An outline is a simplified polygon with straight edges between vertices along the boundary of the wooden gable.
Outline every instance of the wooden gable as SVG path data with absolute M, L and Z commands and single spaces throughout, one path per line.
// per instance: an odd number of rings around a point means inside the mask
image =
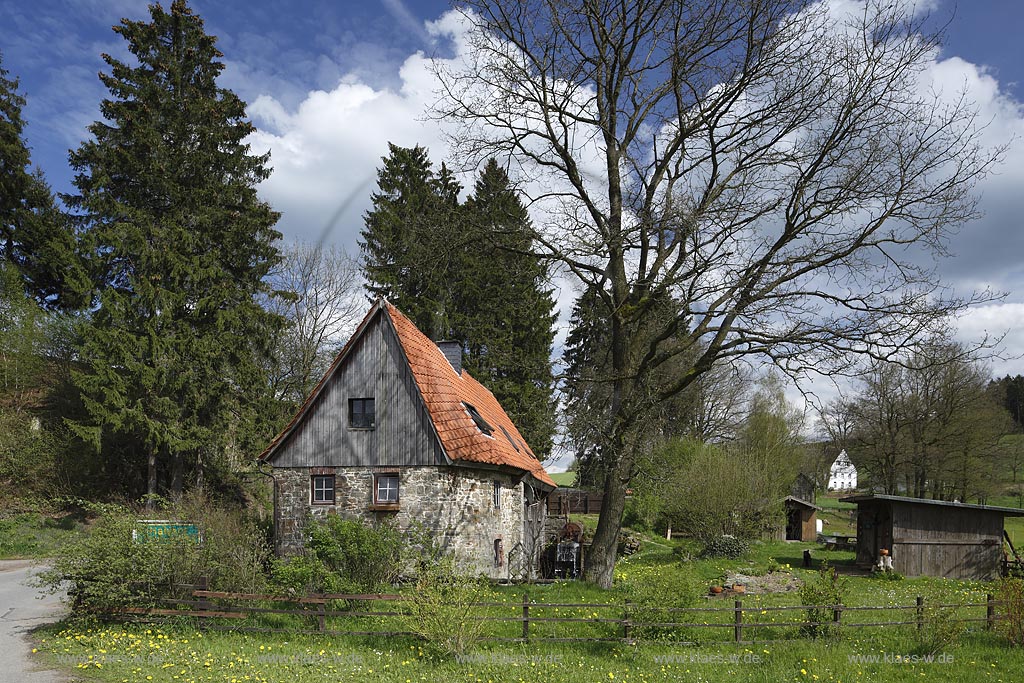
M 286 429 L 280 442 L 273 444 L 264 457 L 275 467 L 307 467 L 406 466 L 447 464 L 447 459 L 442 450 L 391 321 L 377 308 L 352 339 L 290 429 Z M 375 405 L 375 429 L 356 429 L 349 426 L 349 399 L 373 398 Z

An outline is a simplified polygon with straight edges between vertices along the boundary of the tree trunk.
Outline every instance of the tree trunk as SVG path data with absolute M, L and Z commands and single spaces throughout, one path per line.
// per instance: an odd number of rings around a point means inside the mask
M 181 497 L 183 490 L 183 480 L 184 458 L 180 452 L 176 452 L 172 455 L 171 464 L 171 484 L 170 486 L 172 498 L 176 500 Z
M 587 581 L 605 589 L 612 588 L 619 535 L 624 508 L 626 487 L 620 480 L 620 474 L 623 463 L 620 457 L 618 464 L 605 477 L 602 509 L 588 558 L 585 575 Z
M 196 468 L 196 477 L 195 486 L 197 491 L 202 491 L 204 484 L 204 466 L 203 451 L 201 450 L 197 453 Z
M 147 511 L 152 511 L 155 506 L 155 497 L 157 489 L 157 454 L 155 448 L 150 448 L 148 453 L 147 462 L 148 473 L 147 480 L 147 494 L 145 507 Z

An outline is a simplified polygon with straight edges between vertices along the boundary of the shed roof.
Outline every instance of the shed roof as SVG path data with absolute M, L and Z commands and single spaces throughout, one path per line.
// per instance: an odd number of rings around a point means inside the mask
M 824 510 L 821 507 L 792 495 L 784 497 L 784 502 L 792 502 L 805 507 L 814 509 L 820 511 Z
M 375 304 L 292 420 L 260 456 L 260 460 L 269 461 L 273 454 L 302 420 L 329 379 L 337 370 L 375 315 L 382 314 L 391 322 L 441 446 L 449 460 L 515 468 L 529 475 L 544 488 L 556 488 L 555 484 L 493 394 L 466 371 L 456 372 L 437 345 L 416 328 L 410 320 L 389 302 L 382 300 Z M 467 407 L 471 405 L 494 430 L 490 435 L 483 433 Z
M 839 499 L 843 502 L 858 503 L 877 501 L 887 501 L 912 504 L 921 504 L 962 509 L 995 512 L 1001 513 L 1005 516 L 1024 516 L 1024 509 L 1007 507 L 992 506 L 926 499 L 882 494 L 859 494 Z

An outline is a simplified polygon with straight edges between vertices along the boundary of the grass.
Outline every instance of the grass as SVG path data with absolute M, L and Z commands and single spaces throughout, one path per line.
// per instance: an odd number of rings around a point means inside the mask
M 52 653 L 47 657 L 86 681 L 152 681 L 160 683 L 253 682 L 348 680 L 392 682 L 451 681 L 531 683 L 617 681 L 738 681 L 742 682 L 821 681 L 1015 681 L 1024 662 L 1024 652 L 1010 648 L 988 634 L 970 634 L 957 646 L 942 653 L 942 661 L 912 660 L 915 643 L 891 638 L 870 638 L 821 642 L 798 642 L 755 645 L 722 645 L 684 648 L 667 646 L 618 646 L 597 648 L 561 645 L 498 646 L 481 648 L 463 661 L 435 657 L 414 642 L 403 639 L 362 640 L 276 634 L 199 633 L 184 627 L 159 629 L 137 626 L 45 633 L 39 647 Z M 858 663 L 857 657 L 877 657 L 877 663 Z
M 36 512 L 27 512 L 0 519 L 0 559 L 44 558 L 55 556 L 62 544 L 84 533 L 86 527 L 84 518 L 81 514 L 73 513 L 47 514 Z
M 570 487 L 574 486 L 576 479 L 576 472 L 572 471 L 566 471 L 568 472 L 550 473 L 548 474 L 556 484 L 561 487 Z
M 944 615 L 929 612 L 928 627 L 919 633 L 915 627 L 850 628 L 832 640 L 734 644 L 731 628 L 676 630 L 670 639 L 695 642 L 688 646 L 649 641 L 635 646 L 607 643 L 483 643 L 462 660 L 437 656 L 421 641 L 404 637 L 327 636 L 286 633 L 201 632 L 189 621 L 160 625 L 66 623 L 36 633 L 41 656 L 85 681 L 111 682 L 150 681 L 173 683 L 352 680 L 369 681 L 559 682 L 626 681 L 822 681 L 1014 681 L 1024 665 L 1024 650 L 1012 649 L 1001 637 L 974 624 L 954 643 L 944 643 L 936 652 L 932 626 L 940 623 Z M 665 604 L 678 592 L 690 590 L 703 595 L 728 572 L 763 575 L 771 564 L 786 565 L 799 579 L 812 580 L 817 572 L 799 567 L 804 548 L 812 548 L 813 557 L 840 566 L 852 563 L 853 553 L 827 552 L 812 544 L 775 542 L 755 543 L 747 555 L 738 559 L 698 559 L 693 542 L 648 536 L 642 552 L 618 562 L 615 587 L 608 592 L 577 581 L 527 586 L 493 586 L 485 599 L 498 604 L 487 608 L 489 615 L 518 615 L 524 591 L 529 593 L 532 617 L 619 618 L 624 600 L 659 578 L 672 577 Z M 982 583 L 925 578 L 894 581 L 849 576 L 845 605 L 913 605 L 915 597 L 922 594 L 928 604 L 980 601 L 992 587 Z M 774 607 L 800 604 L 797 593 L 745 596 L 746 619 L 773 625 L 751 632 L 758 638 L 795 637 L 803 611 L 770 611 Z M 531 623 L 532 636 L 621 636 L 621 624 L 593 622 L 555 623 L 539 621 Z M 395 617 L 329 618 L 329 628 L 404 629 Z M 892 619 L 890 612 L 847 612 L 845 620 L 876 621 Z M 488 625 L 492 635 L 516 636 L 522 624 L 512 621 Z M 692 619 L 728 623 L 732 612 L 696 613 Z M 280 615 L 267 615 L 266 624 L 310 627 Z M 563 607 L 578 602 L 614 604 L 606 610 Z M 731 606 L 731 601 L 695 597 L 698 606 Z M 912 659 L 933 651 L 946 657 L 941 662 Z M 877 662 L 861 662 L 857 657 L 877 657 Z M 984 614 L 975 607 L 971 617 Z

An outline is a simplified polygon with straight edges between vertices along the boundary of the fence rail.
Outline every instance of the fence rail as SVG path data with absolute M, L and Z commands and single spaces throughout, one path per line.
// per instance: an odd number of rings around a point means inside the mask
M 799 638 L 807 627 L 827 627 L 841 630 L 898 626 L 924 628 L 928 622 L 927 609 L 958 610 L 957 618 L 942 614 L 943 621 L 981 625 L 990 631 L 1001 618 L 996 609 L 1000 604 L 990 593 L 984 602 L 927 604 L 921 596 L 912 605 L 880 606 L 819 605 L 753 606 L 736 599 L 732 606 L 672 608 L 639 605 L 628 601 L 621 603 L 549 603 L 534 601 L 524 592 L 521 601 L 470 603 L 464 607 L 505 613 L 467 615 L 463 618 L 506 626 L 506 632 L 483 636 L 484 640 L 512 642 L 616 642 L 633 643 L 650 638 L 653 629 L 659 631 L 659 639 L 665 642 L 665 632 L 687 635 L 731 631 L 730 640 L 737 642 L 766 642 Z M 204 581 L 192 587 L 188 597 L 155 599 L 162 607 L 124 607 L 111 615 L 132 620 L 161 621 L 176 617 L 197 618 L 201 629 L 261 632 L 316 633 L 334 635 L 383 636 L 416 635 L 404 627 L 407 614 L 399 607 L 411 597 L 391 594 L 328 594 L 288 595 L 211 591 Z M 274 616 L 297 617 L 311 624 L 309 628 L 252 623 Z M 569 637 L 560 626 L 588 624 L 597 628 L 595 633 Z M 366 619 L 399 619 L 399 628 L 380 629 L 381 623 L 367 624 Z M 800 611 L 804 619 L 763 620 L 767 614 L 783 615 Z M 857 614 L 883 614 L 883 621 L 856 619 Z M 586 614 L 552 615 L 552 610 L 584 610 Z M 831 616 L 815 622 L 807 618 L 811 613 Z M 374 609 L 385 604 L 397 605 L 390 609 Z M 346 628 L 327 628 L 341 622 Z M 678 639 L 672 642 L 694 642 Z

